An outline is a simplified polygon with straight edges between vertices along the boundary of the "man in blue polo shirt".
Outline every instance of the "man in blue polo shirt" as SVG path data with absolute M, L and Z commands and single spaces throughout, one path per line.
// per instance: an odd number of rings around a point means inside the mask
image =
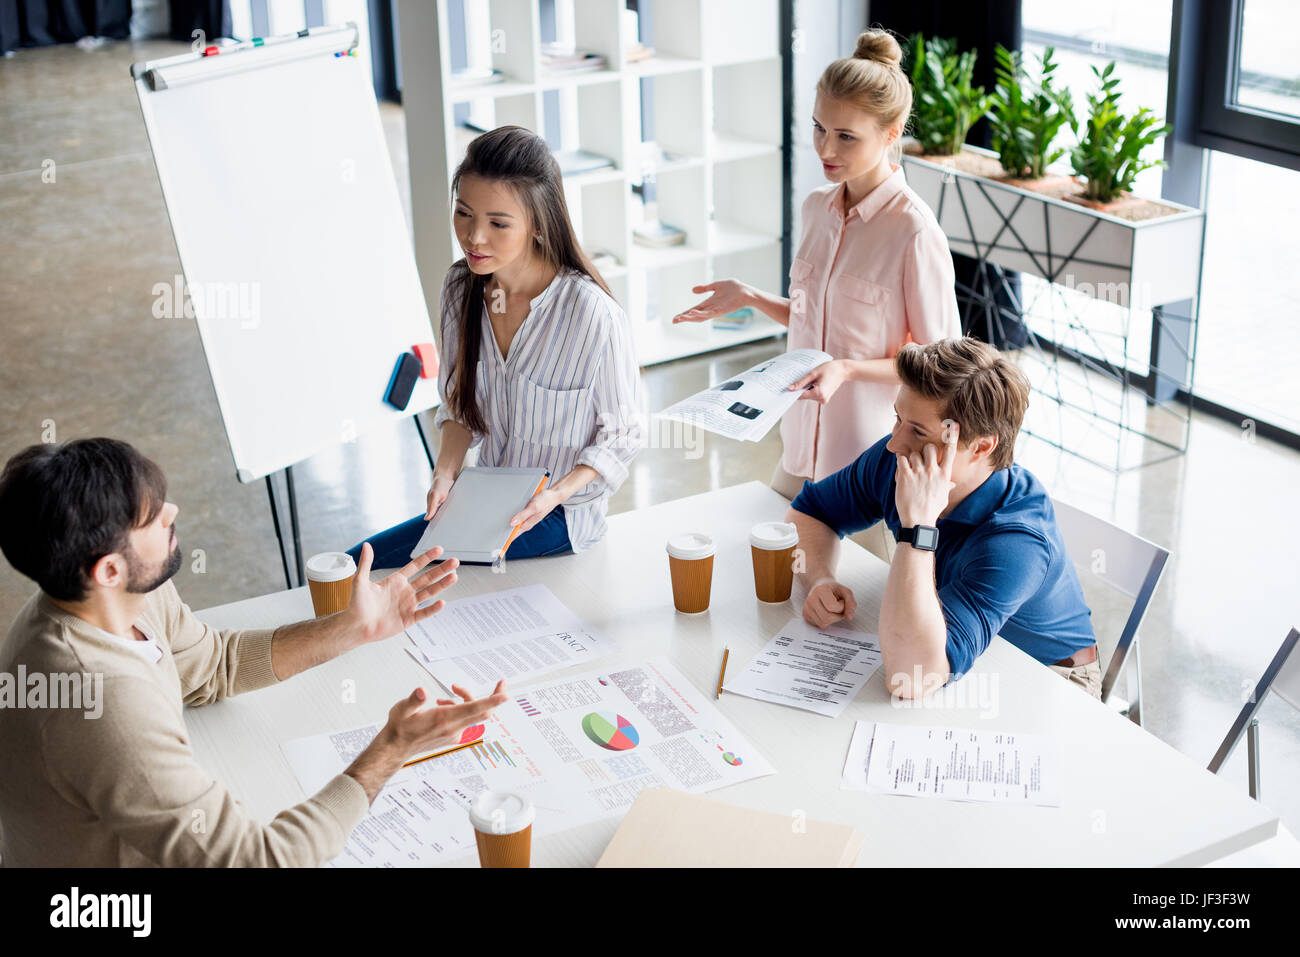
M 887 685 L 896 696 L 917 697 L 967 672 L 997 634 L 1099 698 L 1101 683 L 1094 632 L 1076 573 L 1065 548 L 1048 494 L 1033 475 L 1011 461 L 1030 387 L 1022 373 L 989 345 L 967 338 L 904 346 L 894 359 L 901 380 L 894 430 L 848 466 L 821 481 L 805 483 L 786 517 L 798 527 L 806 562 L 803 577 L 810 590 L 803 609 L 804 618 L 819 628 L 853 616 L 857 606 L 852 591 L 834 579 L 840 538 L 884 520 L 899 544 L 892 558 L 878 628 Z

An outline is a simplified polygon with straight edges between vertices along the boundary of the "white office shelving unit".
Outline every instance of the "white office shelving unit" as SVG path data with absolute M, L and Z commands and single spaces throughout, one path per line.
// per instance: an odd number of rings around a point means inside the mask
M 716 279 L 737 278 L 774 293 L 782 290 L 782 79 L 777 0 L 653 0 L 653 58 L 628 63 L 624 52 L 637 41 L 622 0 L 556 0 L 557 14 L 579 48 L 604 54 L 608 68 L 574 75 L 550 73 L 541 64 L 539 0 L 465 0 L 469 60 L 504 72 L 504 82 L 467 88 L 453 83 L 446 2 L 400 0 L 398 11 L 416 255 L 431 316 L 437 316 L 437 297 L 446 268 L 461 255 L 450 221 L 450 180 L 473 134 L 453 121 L 457 104 L 468 104 L 475 122 L 486 128 L 511 123 L 542 131 L 544 94 L 560 90 L 563 148 L 588 150 L 610 158 L 615 168 L 566 177 L 566 195 L 578 238 L 589 253 L 604 249 L 619 262 L 600 271 L 629 317 L 643 366 L 783 334 L 785 328 L 758 313 L 741 329 L 714 328 L 712 323 L 672 325 L 670 317 L 702 299 L 690 287 Z M 657 250 L 636 244 L 632 236 L 647 210 L 632 188 L 651 173 L 659 220 L 686 231 L 686 244 Z M 641 139 L 641 81 L 652 84 L 654 144 L 664 155 L 652 161 Z

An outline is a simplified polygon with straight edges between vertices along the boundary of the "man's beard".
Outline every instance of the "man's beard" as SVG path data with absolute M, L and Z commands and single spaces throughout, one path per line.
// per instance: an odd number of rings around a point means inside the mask
M 146 566 L 130 548 L 125 552 L 128 568 L 126 591 L 132 593 L 149 593 L 159 587 L 174 576 L 179 570 L 183 560 L 178 541 L 167 560 L 151 568 Z

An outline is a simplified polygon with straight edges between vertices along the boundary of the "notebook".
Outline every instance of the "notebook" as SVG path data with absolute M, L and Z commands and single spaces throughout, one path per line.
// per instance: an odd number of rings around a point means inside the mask
M 853 867 L 866 836 L 853 827 L 810 820 L 794 820 L 790 815 L 758 811 L 667 788 L 647 788 L 641 791 L 596 866 L 602 867 Z
M 504 553 L 515 532 L 509 522 L 545 484 L 551 473 L 542 469 L 470 467 L 461 470 L 447 498 L 429 523 L 412 553 L 412 558 L 438 545 L 443 548 L 443 558 L 455 558 L 467 562 L 491 563 Z

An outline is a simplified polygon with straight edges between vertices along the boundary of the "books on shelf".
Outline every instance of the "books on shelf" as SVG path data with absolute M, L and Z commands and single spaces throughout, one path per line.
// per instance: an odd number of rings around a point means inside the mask
M 553 153 L 562 174 L 568 176 L 614 168 L 614 164 L 611 159 L 602 155 L 581 149 L 558 151 Z
M 631 45 L 625 49 L 625 61 L 629 63 L 640 62 L 652 58 L 655 54 L 654 48 L 639 42 Z
M 665 223 L 658 219 L 654 219 L 640 224 L 633 229 L 633 238 L 636 243 L 643 246 L 654 248 L 664 248 L 684 244 L 686 240 L 686 234 L 683 230 Z
M 608 250 L 600 248 L 587 250 L 587 254 L 593 266 L 599 269 L 608 269 L 620 266 L 621 262 L 616 255 Z
M 607 60 L 604 55 L 589 51 L 581 51 L 560 44 L 550 43 L 541 46 L 541 64 L 546 70 L 559 73 L 572 74 L 601 70 L 606 68 Z
M 490 68 L 466 68 L 454 71 L 450 74 L 449 85 L 456 88 L 478 87 L 505 82 L 505 75 L 502 71 Z
M 742 308 L 722 316 L 715 317 L 712 321 L 713 328 L 724 329 L 742 329 L 749 326 L 754 316 L 754 310 L 750 307 L 742 307 Z

